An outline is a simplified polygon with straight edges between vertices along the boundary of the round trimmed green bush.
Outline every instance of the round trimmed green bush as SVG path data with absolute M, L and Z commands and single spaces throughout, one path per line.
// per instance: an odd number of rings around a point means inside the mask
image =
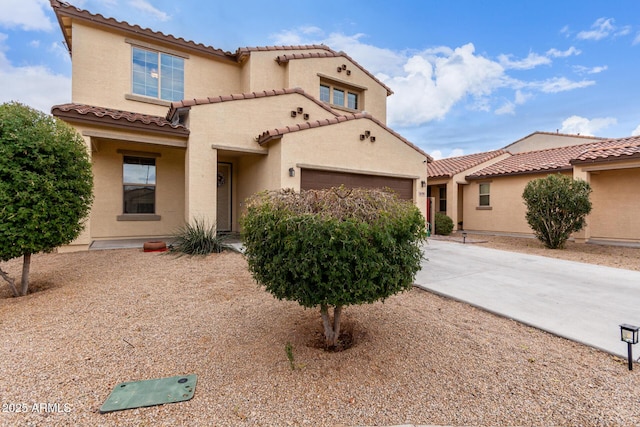
M 435 234 L 442 235 L 450 235 L 453 229 L 453 222 L 451 218 L 445 214 L 440 212 L 435 213 Z
M 339 316 L 342 306 L 375 302 L 410 288 L 421 265 L 422 254 L 420 244 L 426 237 L 425 219 L 418 208 L 410 202 L 400 200 L 393 194 L 379 190 L 361 189 L 348 189 L 342 187 L 326 190 L 296 192 L 289 190 L 259 193 L 247 201 L 247 211 L 242 220 L 244 248 L 249 268 L 255 279 L 277 298 L 296 301 L 305 307 L 320 306 L 323 319 L 327 346 L 335 346 L 339 335 Z M 334 307 L 333 327 L 329 328 L 328 309 L 329 305 Z

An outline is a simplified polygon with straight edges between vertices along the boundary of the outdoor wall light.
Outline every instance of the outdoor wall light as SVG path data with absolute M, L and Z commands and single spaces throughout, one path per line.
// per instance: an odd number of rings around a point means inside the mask
M 293 168 L 289 168 L 288 173 L 289 171 L 289 176 L 291 177 L 295 177 L 295 169 Z
M 631 370 L 633 369 L 632 351 L 632 345 L 638 343 L 638 332 L 640 327 L 635 326 L 627 324 L 621 324 L 620 327 L 621 337 L 621 341 L 626 342 L 628 347 L 628 369 Z
M 421 183 L 421 188 L 425 188 L 426 186 L 426 181 L 422 180 Z

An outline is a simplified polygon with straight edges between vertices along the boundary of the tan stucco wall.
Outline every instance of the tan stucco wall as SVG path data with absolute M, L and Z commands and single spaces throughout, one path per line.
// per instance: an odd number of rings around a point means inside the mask
M 94 188 L 95 198 L 91 214 L 91 238 L 96 239 L 103 239 L 157 236 L 166 236 L 172 234 L 184 221 L 184 149 L 109 141 L 100 141 L 100 151 L 93 153 Z M 123 214 L 123 154 L 118 153 L 118 149 L 161 154 L 156 159 L 156 214 L 161 217 L 161 221 L 118 221 L 118 216 Z
M 513 176 L 495 177 L 485 180 L 474 180 L 468 185 L 464 187 L 464 230 L 525 234 L 532 234 L 532 231 L 528 225 L 525 217 L 526 213 L 526 207 L 522 198 L 522 194 L 526 185 L 530 180 L 547 177 L 547 174 L 530 174 Z M 490 182 L 490 209 L 479 209 L 479 183 Z M 568 176 L 572 176 L 571 173 L 564 173 Z
M 535 133 L 531 135 L 513 143 L 505 147 L 505 149 L 512 153 L 518 153 L 532 151 L 585 144 L 600 140 L 597 138 L 593 138 L 575 135 L 540 133 Z
M 369 119 L 361 119 L 285 135 L 282 144 L 282 162 L 280 173 L 282 185 L 300 190 L 300 169 L 307 167 L 349 172 L 355 172 L 403 177 L 410 177 L 414 179 L 414 201 L 423 213 L 426 214 L 426 188 L 420 188 L 420 181 L 426 179 L 425 157 L 381 127 Z M 368 129 L 376 139 L 375 143 L 368 140 L 360 140 L 359 135 Z M 296 172 L 295 180 L 288 175 L 288 171 L 292 166 Z
M 132 44 L 125 42 L 125 34 L 109 32 L 74 21 L 73 30 L 72 98 L 74 102 L 148 114 L 163 116 L 167 113 L 168 103 L 161 105 L 125 99 L 125 94 L 132 94 L 132 67 Z M 189 52 L 189 58 L 185 60 L 185 99 L 201 98 L 242 92 L 240 66 L 215 60 L 194 54 Z M 175 46 L 163 46 L 155 43 L 154 47 L 176 50 Z
M 587 218 L 589 238 L 594 239 L 629 241 L 640 242 L 640 166 L 635 168 L 597 171 L 590 174 L 590 183 L 593 191 L 591 195 L 592 207 L 592 212 Z
M 250 92 L 274 89 L 289 88 L 300 88 L 314 97 L 319 99 L 319 89 L 321 76 L 325 76 L 346 87 L 362 88 L 358 111 L 366 111 L 382 122 L 386 124 L 386 106 L 387 94 L 386 89 L 346 58 L 340 57 L 294 59 L 280 65 L 274 60 L 280 55 L 292 55 L 296 53 L 327 53 L 322 49 L 258 51 L 253 51 L 242 71 L 242 79 L 244 92 Z M 337 68 L 344 64 L 351 73 L 347 76 L 346 71 L 337 72 Z

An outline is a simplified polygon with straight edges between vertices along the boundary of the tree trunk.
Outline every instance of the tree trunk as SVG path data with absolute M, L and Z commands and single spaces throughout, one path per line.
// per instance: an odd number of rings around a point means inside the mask
M 31 253 L 24 254 L 23 263 L 22 275 L 21 282 L 21 296 L 26 296 L 28 291 L 29 281 L 29 276 L 31 257 Z
M 328 305 L 322 304 L 321 307 L 321 314 L 323 322 L 325 338 L 325 345 L 328 347 L 334 347 L 337 345 L 340 334 L 340 326 L 342 306 L 338 306 L 334 307 L 334 311 L 333 322 L 331 322 Z
M 0 277 L 1 277 L 6 281 L 7 281 L 12 292 L 14 297 L 16 297 L 20 296 L 17 289 L 15 285 L 15 279 L 9 277 L 8 273 L 7 273 L 0 269 Z

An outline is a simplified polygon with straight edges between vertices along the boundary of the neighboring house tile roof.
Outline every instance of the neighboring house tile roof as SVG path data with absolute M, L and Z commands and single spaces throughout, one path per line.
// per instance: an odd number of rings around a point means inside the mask
M 502 149 L 492 151 L 473 154 L 436 160 L 432 162 L 428 169 L 428 178 L 450 178 L 457 174 L 504 154 L 508 154 L 508 152 Z
M 184 126 L 180 124 L 173 124 L 164 117 L 143 114 L 75 103 L 69 103 L 60 105 L 53 106 L 51 111 L 54 116 L 70 120 L 76 120 L 104 125 L 118 126 L 122 127 L 133 128 L 153 132 L 159 132 L 185 136 L 189 136 L 189 130 Z
M 166 120 L 173 121 L 176 113 L 181 109 L 197 105 L 212 104 L 221 102 L 251 99 L 290 94 L 296 93 L 305 97 L 327 111 L 327 112 L 336 116 L 339 115 L 325 103 L 324 103 L 309 95 L 303 90 L 299 88 L 295 88 L 291 89 L 284 89 L 263 91 L 248 93 L 227 95 L 203 98 L 189 99 L 180 101 L 172 102 L 166 117 Z
M 571 164 L 597 163 L 604 162 L 618 161 L 636 158 L 640 158 L 640 136 L 635 136 L 633 137 L 623 138 L 611 140 L 614 145 L 609 146 L 605 146 L 589 149 L 570 161 Z
M 329 49 L 329 52 L 324 52 L 296 53 L 288 55 L 279 55 L 275 60 L 280 64 L 285 63 L 291 60 L 314 58 L 342 57 L 351 62 L 372 79 L 386 89 L 388 96 L 392 95 L 393 91 L 381 81 L 372 74 L 351 57 L 342 51 L 338 52 Z
M 514 154 L 511 156 L 474 173 L 465 178 L 470 180 L 487 178 L 497 176 L 502 176 L 572 170 L 571 160 L 580 158 L 584 154 L 594 150 L 613 148 L 620 145 L 619 140 L 607 140 L 592 143 L 519 153 Z

